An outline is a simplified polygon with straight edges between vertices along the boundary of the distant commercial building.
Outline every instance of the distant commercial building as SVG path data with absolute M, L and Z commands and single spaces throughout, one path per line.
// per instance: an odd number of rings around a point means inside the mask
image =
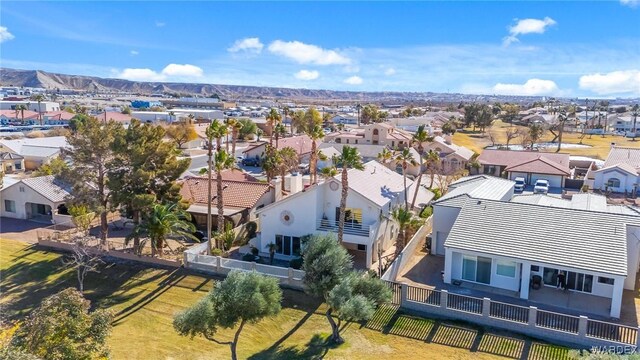
M 145 108 L 149 108 L 159 106 L 157 107 L 162 106 L 162 103 L 159 101 L 139 100 L 133 100 L 135 101 L 131 101 L 131 107 L 136 109 Z
M 232 102 L 223 102 L 216 98 L 207 98 L 187 97 L 176 99 L 168 99 L 162 100 L 163 105 L 167 107 L 189 108 L 206 109 L 229 109 L 237 106 Z
M 39 112 L 38 111 L 44 112 L 55 111 L 61 111 L 60 104 L 57 102 L 45 101 L 41 101 L 39 105 L 37 101 L 31 100 L 23 100 L 21 101 L 0 101 L 0 110 L 15 110 L 18 105 L 27 105 L 27 110 Z

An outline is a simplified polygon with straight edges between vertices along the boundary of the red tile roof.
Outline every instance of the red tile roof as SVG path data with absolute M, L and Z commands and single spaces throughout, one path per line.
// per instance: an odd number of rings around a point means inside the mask
M 510 166 L 505 169 L 506 171 L 515 172 L 522 172 L 542 174 L 556 175 L 560 175 L 567 176 L 571 174 L 569 168 L 560 164 L 550 160 L 542 156 L 523 163 Z
M 43 114 L 44 117 L 50 119 L 61 120 L 65 120 L 67 121 L 72 119 L 76 114 L 70 113 L 66 111 L 50 111 L 52 112 L 47 112 Z
M 127 123 L 131 122 L 132 118 L 132 116 L 125 114 L 124 114 L 117 112 L 106 112 L 106 121 L 113 120 L 117 122 L 123 122 Z M 105 113 L 103 112 L 95 116 L 99 120 L 105 120 Z
M 223 180 L 223 200 L 225 208 L 244 208 L 249 209 L 255 207 L 260 198 L 269 191 L 270 185 L 265 183 L 246 181 Z M 194 177 L 185 179 L 182 184 L 181 191 L 182 198 L 194 204 L 207 204 L 208 186 L 208 182 L 206 177 Z M 217 202 L 216 189 L 216 183 L 212 182 L 212 206 L 216 206 Z
M 550 166 L 558 170 L 568 174 L 570 172 L 569 165 L 570 154 L 556 153 L 550 153 L 526 151 L 500 150 L 484 150 L 477 159 L 480 164 L 485 165 L 491 165 L 504 166 L 508 169 L 516 169 L 516 165 L 519 170 L 508 170 L 511 171 L 535 172 L 536 169 L 548 168 Z M 541 162 L 534 162 L 538 159 L 545 159 Z M 527 170 L 527 166 L 530 166 L 533 171 Z M 530 163 L 530 165 L 524 164 Z
M 256 178 L 241 170 L 237 169 L 229 169 L 221 172 L 222 177 L 223 181 L 239 181 L 258 182 L 257 178 Z M 217 177 L 214 169 L 212 173 L 212 179 L 216 179 Z M 206 173 L 200 177 L 207 178 Z
M 18 110 L 17 117 L 16 119 L 16 111 L 14 110 L 0 110 L 0 116 L 3 116 L 7 118 L 19 120 L 22 120 L 22 112 Z M 30 119 L 34 119 L 38 117 L 38 113 L 34 111 L 26 110 L 24 112 L 24 118 L 25 120 Z

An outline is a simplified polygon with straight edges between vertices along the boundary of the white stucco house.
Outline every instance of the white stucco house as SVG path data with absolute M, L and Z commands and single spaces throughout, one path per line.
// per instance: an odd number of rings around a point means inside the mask
M 557 153 L 548 153 L 533 151 L 493 150 L 484 150 L 477 159 L 480 165 L 479 173 L 488 175 L 504 177 L 512 180 L 518 177 L 524 177 L 527 184 L 533 185 L 539 179 L 543 179 L 548 180 L 551 187 L 561 188 L 564 187 L 566 179 L 571 177 L 571 170 L 569 166 L 570 158 L 569 154 Z
M 605 191 L 619 192 L 621 193 L 625 192 L 630 193 L 637 192 L 640 187 L 640 147 L 634 148 L 613 146 L 602 168 L 592 172 L 594 179 L 593 188 Z
M 475 175 L 461 178 L 449 186 L 448 192 L 432 204 L 433 210 L 433 219 L 431 253 L 438 255 L 445 255 L 445 249 L 444 245 L 451 229 L 458 216 L 464 200 L 463 195 L 474 198 L 509 201 L 514 196 L 514 188 L 515 182 L 502 178 L 485 175 Z
M 0 152 L 6 152 L 18 155 L 23 157 L 24 170 L 34 170 L 45 164 L 49 163 L 54 158 L 59 157 L 63 148 L 68 148 L 68 144 L 65 136 L 56 136 L 54 137 L 32 138 L 26 138 L 10 140 L 0 140 Z
M 2 217 L 29 220 L 53 224 L 69 224 L 71 227 L 71 218 L 68 213 L 65 204 L 65 200 L 69 195 L 69 187 L 55 179 L 52 175 L 23 179 L 0 190 L 0 197 L 2 200 L 0 213 Z
M 405 191 L 402 176 L 376 161 L 370 161 L 364 165 L 364 170 L 352 169 L 348 171 L 349 190 L 347 201 L 346 223 L 344 233 L 344 245 L 355 258 L 355 263 L 363 267 L 370 268 L 377 259 L 379 249 L 385 250 L 393 244 L 398 231 L 398 225 L 390 218 L 393 209 L 404 204 L 404 195 L 407 190 L 408 202 L 412 199 L 414 183 L 409 179 Z M 257 210 L 259 221 L 259 234 L 252 242 L 262 253 L 268 254 L 268 244 L 275 243 L 278 247 L 276 258 L 286 260 L 299 256 L 301 249 L 301 238 L 309 234 L 337 233 L 341 192 L 340 173 L 337 176 L 315 185 L 310 186 L 304 190 Z M 417 207 L 421 208 L 429 204 L 434 194 L 421 187 L 418 193 Z
M 571 306 L 569 301 L 556 303 L 550 299 L 558 297 L 558 283 L 562 281 L 568 292 L 566 296 L 582 297 L 592 307 L 587 311 L 595 313 L 608 312 L 609 317 L 620 318 L 623 289 L 634 290 L 640 250 L 640 214 L 615 213 L 494 200 L 477 199 L 461 194 L 459 214 L 445 242 L 444 283 L 467 282 L 512 292 L 521 298 L 563 307 Z M 532 288 L 532 283 L 539 282 L 539 288 Z

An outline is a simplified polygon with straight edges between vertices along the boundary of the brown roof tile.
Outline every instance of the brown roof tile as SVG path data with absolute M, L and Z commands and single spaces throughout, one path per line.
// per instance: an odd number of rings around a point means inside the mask
M 253 208 L 262 196 L 269 191 L 270 185 L 265 183 L 246 181 L 223 180 L 223 199 L 225 208 L 229 207 L 240 208 Z M 185 179 L 182 185 L 181 192 L 182 198 L 195 204 L 207 204 L 208 183 L 206 177 L 194 177 Z M 214 207 L 217 203 L 216 188 L 216 183 L 212 182 L 212 204 Z

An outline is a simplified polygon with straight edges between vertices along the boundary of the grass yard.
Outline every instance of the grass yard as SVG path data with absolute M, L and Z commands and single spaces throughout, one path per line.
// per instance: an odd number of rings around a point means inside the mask
M 562 359 L 567 357 L 567 349 L 535 342 L 531 340 L 453 323 L 445 323 L 403 315 L 391 307 L 385 307 L 376 312 L 376 317 L 363 326 L 359 324 L 350 324 L 344 331 L 345 344 L 337 348 L 326 345 L 329 327 L 325 317 L 323 305 L 300 292 L 286 290 L 282 313 L 276 317 L 245 327 L 238 346 L 238 357 L 252 359 L 368 359 L 385 357 L 389 359 L 437 358 L 442 359 L 494 359 L 499 358 Z M 229 357 L 229 348 L 209 342 L 201 338 L 190 339 L 178 336 L 171 327 L 173 314 L 192 304 L 210 290 L 215 279 L 190 274 L 182 270 L 160 270 L 121 264 L 111 264 L 99 274 L 89 273 L 85 286 L 86 294 L 94 306 L 109 308 L 116 314 L 110 345 L 113 359 L 223 359 Z M 61 254 L 17 241 L 0 239 L 1 303 L 9 318 L 15 320 L 25 315 L 45 297 L 66 287 L 76 286 L 74 273 L 62 267 Z M 219 338 L 226 340 L 230 338 L 231 331 L 220 331 Z
M 591 146 L 588 148 L 582 148 L 562 149 L 561 152 L 575 155 L 592 157 L 604 160 L 607 156 L 612 142 L 620 146 L 640 147 L 640 141 L 634 142 L 630 139 L 620 136 L 607 135 L 603 138 L 600 134 L 591 136 L 587 135 L 582 141 L 582 144 Z M 453 143 L 466 147 L 477 153 L 481 153 L 485 146 L 491 146 L 491 142 L 487 134 L 475 133 L 466 133 L 456 132 L 453 137 Z M 506 144 L 506 139 L 505 132 L 510 125 L 499 120 L 495 120 L 491 129 L 496 135 L 496 143 Z M 563 143 L 570 143 L 579 144 L 582 135 L 578 133 L 563 133 Z M 552 141 L 553 135 L 547 131 L 541 142 Z M 513 139 L 510 144 L 519 144 L 519 139 Z M 555 148 L 551 148 L 544 151 L 555 152 Z

